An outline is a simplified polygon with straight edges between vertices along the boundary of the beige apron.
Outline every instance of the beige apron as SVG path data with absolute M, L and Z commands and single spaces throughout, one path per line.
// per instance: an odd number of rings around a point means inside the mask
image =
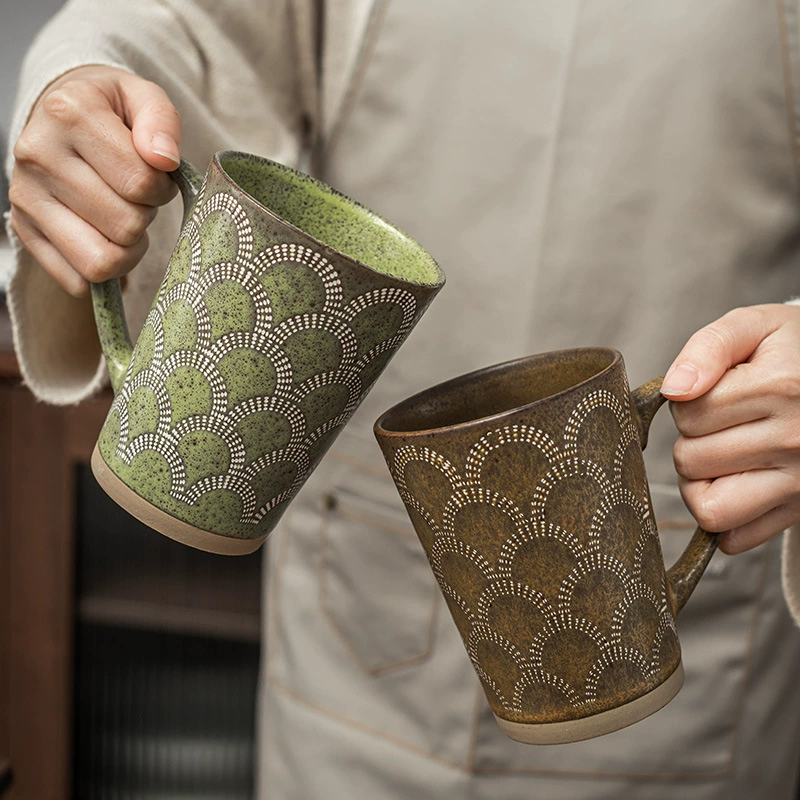
M 429 247 L 448 273 L 447 286 L 271 540 L 261 731 L 261 797 L 265 800 L 344 800 L 596 798 L 794 798 L 800 741 L 800 635 L 789 619 L 780 591 L 779 541 L 733 559 L 718 554 L 678 623 L 688 680 L 678 697 L 663 712 L 625 731 L 580 744 L 536 748 L 510 742 L 495 724 L 370 432 L 378 413 L 412 391 L 473 368 L 529 353 L 577 345 L 611 345 L 622 350 L 634 383 L 663 372 L 691 333 L 735 306 L 786 299 L 800 289 L 800 220 L 782 51 L 780 27 L 794 25 L 782 8 L 746 0 L 517 2 L 514 13 L 481 0 L 395 0 L 378 4 L 355 83 L 320 161 L 322 177 L 386 215 Z M 694 527 L 678 496 L 670 452 L 675 428 L 664 410 L 652 435 L 647 463 L 667 562 L 674 560 Z

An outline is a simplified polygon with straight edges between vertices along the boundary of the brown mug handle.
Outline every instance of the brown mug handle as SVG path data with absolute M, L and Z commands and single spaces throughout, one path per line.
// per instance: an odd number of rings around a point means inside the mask
M 672 567 L 667 570 L 667 595 L 673 617 L 676 617 L 691 595 L 717 548 L 721 533 L 710 533 L 698 526 L 684 551 Z M 657 411 L 668 400 L 660 392 L 664 375 L 642 385 L 631 393 L 636 412 L 636 421 L 639 431 L 642 450 L 646 447 L 650 425 Z

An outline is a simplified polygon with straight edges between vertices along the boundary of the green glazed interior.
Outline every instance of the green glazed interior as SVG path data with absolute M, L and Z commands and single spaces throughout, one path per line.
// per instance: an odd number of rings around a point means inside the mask
M 420 285 L 434 286 L 444 284 L 443 272 L 431 256 L 413 239 L 368 209 L 315 179 L 272 161 L 239 153 L 223 153 L 218 154 L 218 162 L 229 178 L 261 205 L 301 231 L 342 254 L 382 274 Z

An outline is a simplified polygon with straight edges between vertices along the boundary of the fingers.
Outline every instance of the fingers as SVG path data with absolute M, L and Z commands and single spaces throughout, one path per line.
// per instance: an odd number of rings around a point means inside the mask
M 673 458 L 676 470 L 681 477 L 687 480 L 711 480 L 723 476 L 747 471 L 786 467 L 800 461 L 797 456 L 798 436 L 787 436 L 781 424 L 772 419 L 764 419 L 733 427 L 706 436 L 679 436 L 673 450 Z M 800 471 L 800 462 L 796 466 Z
M 60 168 L 61 181 L 51 188 L 51 177 L 35 168 L 16 165 L 9 195 L 12 211 L 12 224 L 23 245 L 32 253 L 42 267 L 70 294 L 81 297 L 89 291 L 87 281 L 100 281 L 129 272 L 143 256 L 147 246 L 146 228 L 157 212 L 153 207 L 129 203 L 118 195 L 92 171 L 88 165 L 77 157 L 66 157 Z M 89 173 L 82 179 L 78 176 Z
M 764 309 L 769 307 L 753 307 L 745 309 L 736 309 L 694 334 L 689 340 L 669 369 L 663 383 L 661 392 L 671 400 L 683 402 L 697 398 L 709 391 L 730 368 L 747 361 L 764 339 L 775 330 L 775 323 Z
M 129 201 L 116 192 L 104 181 L 98 179 L 91 166 L 78 156 L 70 156 L 60 166 L 62 181 L 55 183 L 49 174 L 33 167 L 26 169 L 15 167 L 15 177 L 12 194 L 14 205 L 29 215 L 35 213 L 32 207 L 39 203 L 49 204 L 55 202 L 71 210 L 84 221 L 92 221 L 97 230 L 112 242 L 125 247 L 135 244 L 158 213 L 155 207 Z M 48 218 L 42 221 L 47 224 Z
M 779 484 L 774 475 L 764 474 L 756 482 L 743 475 L 733 477 L 712 489 L 713 483 L 708 481 L 704 490 L 697 485 L 682 484 L 681 489 L 686 503 L 702 527 L 709 531 L 725 531 L 719 542 L 719 548 L 731 556 L 759 546 L 800 520 L 800 503 L 793 496 L 792 490 L 784 485 L 784 491 L 773 491 Z M 759 488 L 768 490 L 768 496 L 764 496 L 759 504 L 752 505 L 743 499 Z M 779 498 L 790 494 L 793 498 L 782 503 Z M 736 498 L 741 499 L 737 505 Z
M 111 277 L 124 274 L 132 269 L 146 252 L 149 243 L 146 232 L 131 246 L 122 247 L 110 241 L 64 206 L 54 202 L 49 209 L 50 236 L 43 232 L 29 216 L 17 211 L 13 219 L 16 231 L 24 245 L 56 281 L 72 295 L 78 297 L 88 295 L 89 282 L 101 282 Z M 81 263 L 80 271 L 74 268 L 74 263 Z
M 53 184 L 59 185 L 62 177 L 57 160 L 66 155 L 76 156 L 86 162 L 113 191 L 129 202 L 153 206 L 162 205 L 174 196 L 175 190 L 166 173 L 144 161 L 134 146 L 130 125 L 138 122 L 137 118 L 127 119 L 126 94 L 133 85 L 140 94 L 151 94 L 161 100 L 164 92 L 153 84 L 116 70 L 113 80 L 103 72 L 103 80 L 93 78 L 92 71 L 83 77 L 74 77 L 75 73 L 84 74 L 81 70 L 75 70 L 72 79 L 54 87 L 39 101 L 13 151 L 18 163 L 34 165 L 51 177 Z M 165 169 L 170 170 L 177 166 L 177 159 L 166 160 Z M 69 175 L 77 191 L 82 187 L 77 175 Z M 178 118 L 175 111 L 171 124 Z
M 153 206 L 163 205 L 174 196 L 175 188 L 165 172 L 175 169 L 179 164 L 178 145 L 173 141 L 169 146 L 158 140 L 164 150 L 171 148 L 175 152 L 169 156 L 153 153 L 151 144 L 138 150 L 133 128 L 162 126 L 179 129 L 179 117 L 175 108 L 170 115 L 161 106 L 170 104 L 163 91 L 153 83 L 125 74 L 112 86 L 86 81 L 73 81 L 50 92 L 41 102 L 41 112 L 50 126 L 69 133 L 71 147 L 100 177 L 115 192 L 129 202 Z M 137 102 L 131 102 L 127 96 L 133 92 Z M 150 105 L 146 105 L 145 97 L 151 97 Z M 20 141 L 25 143 L 24 133 Z
M 134 146 L 139 156 L 156 169 L 170 171 L 176 168 L 180 161 L 181 123 L 179 114 L 164 91 L 156 85 L 148 82 L 123 80 L 123 91 L 122 95 L 125 117 L 131 127 Z
M 701 527 L 711 532 L 721 532 L 743 527 L 750 524 L 779 507 L 797 505 L 796 484 L 793 478 L 782 470 L 768 469 L 728 475 L 713 480 L 701 481 L 680 481 L 680 490 L 685 503 Z M 779 532 L 783 528 L 777 528 L 773 533 Z
M 774 536 L 782 532 L 796 522 L 800 516 L 800 506 L 795 503 L 775 507 L 755 520 L 749 523 L 728 531 L 721 537 L 719 546 L 722 551 L 730 555 L 734 555 L 751 549 L 764 543 Z
M 129 271 L 144 255 L 148 240 L 145 232 L 159 207 L 171 199 L 178 190 L 165 171 L 174 169 L 179 161 L 180 119 L 163 91 L 153 84 L 122 71 L 106 67 L 85 67 L 73 71 L 52 86 L 38 103 L 14 148 L 15 166 L 9 193 L 12 225 L 22 241 L 40 263 L 68 292 L 79 295 L 87 293 L 87 281 L 99 281 Z
M 701 526 L 712 532 L 727 531 L 720 545 L 725 552 L 733 553 L 754 547 L 800 519 L 800 368 L 796 355 L 800 350 L 800 307 L 785 305 L 768 305 L 737 309 L 694 335 L 683 349 L 665 379 L 663 393 L 674 401 L 670 405 L 680 435 L 674 449 L 674 459 L 684 501 Z
M 796 367 L 794 354 L 800 343 L 800 308 L 786 305 L 764 305 L 734 310 L 693 336 L 684 348 L 665 378 L 663 392 L 674 400 L 670 407 L 678 429 L 684 436 L 697 437 L 706 436 L 725 429 L 764 419 L 782 420 L 787 433 L 791 432 L 790 422 L 794 422 L 800 399 L 800 371 Z M 690 360 L 699 365 L 693 387 L 681 395 L 674 386 L 689 374 L 682 365 Z
M 686 436 L 703 436 L 735 426 L 767 418 L 790 418 L 800 406 L 800 375 L 795 365 L 793 348 L 800 345 L 800 323 L 796 332 L 782 331 L 773 334 L 760 345 L 757 353 L 746 363 L 737 365 L 723 374 L 716 384 L 703 395 L 692 400 L 671 403 L 670 408 L 678 429 Z M 784 316 L 784 308 L 791 308 L 800 320 L 800 309 L 792 307 L 779 307 L 775 315 Z
M 58 249 L 50 243 L 27 215 L 15 209 L 13 213 L 13 226 L 23 245 L 56 282 L 60 284 L 68 293 L 76 297 L 88 295 L 89 287 L 88 281 L 63 257 Z

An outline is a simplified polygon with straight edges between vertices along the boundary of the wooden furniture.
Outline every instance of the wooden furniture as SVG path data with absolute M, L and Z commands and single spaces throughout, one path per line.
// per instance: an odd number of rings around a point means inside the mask
M 3 316 L 0 359 L 0 586 L 2 590 L 0 617 L 0 751 L 8 754 L 14 766 L 17 781 L 9 797 L 49 800 L 65 799 L 71 782 L 70 765 L 72 716 L 72 650 L 75 601 L 74 592 L 73 464 L 90 456 L 90 441 L 102 422 L 110 399 L 104 396 L 79 408 L 63 409 L 40 405 L 22 385 L 11 349 L 8 322 Z
M 9 790 L 13 782 L 13 772 L 10 763 L 7 759 L 0 757 L 0 795 L 2 795 Z
M 92 567 L 92 553 L 104 549 L 96 530 L 102 530 L 103 519 L 94 521 L 79 594 L 76 575 L 78 547 L 87 514 L 106 514 L 78 506 L 78 469 L 86 465 L 112 398 L 109 392 L 75 407 L 54 407 L 37 402 L 21 381 L 12 346 L 5 304 L 0 309 L 0 753 L 13 763 L 14 784 L 8 796 L 12 800 L 69 800 L 73 795 L 76 717 L 75 631 L 82 625 L 114 626 L 121 630 L 155 630 L 257 643 L 260 629 L 260 555 L 230 559 L 194 551 L 145 529 L 122 540 L 141 535 L 143 543 L 130 558 L 121 546 L 109 547 L 103 570 Z

